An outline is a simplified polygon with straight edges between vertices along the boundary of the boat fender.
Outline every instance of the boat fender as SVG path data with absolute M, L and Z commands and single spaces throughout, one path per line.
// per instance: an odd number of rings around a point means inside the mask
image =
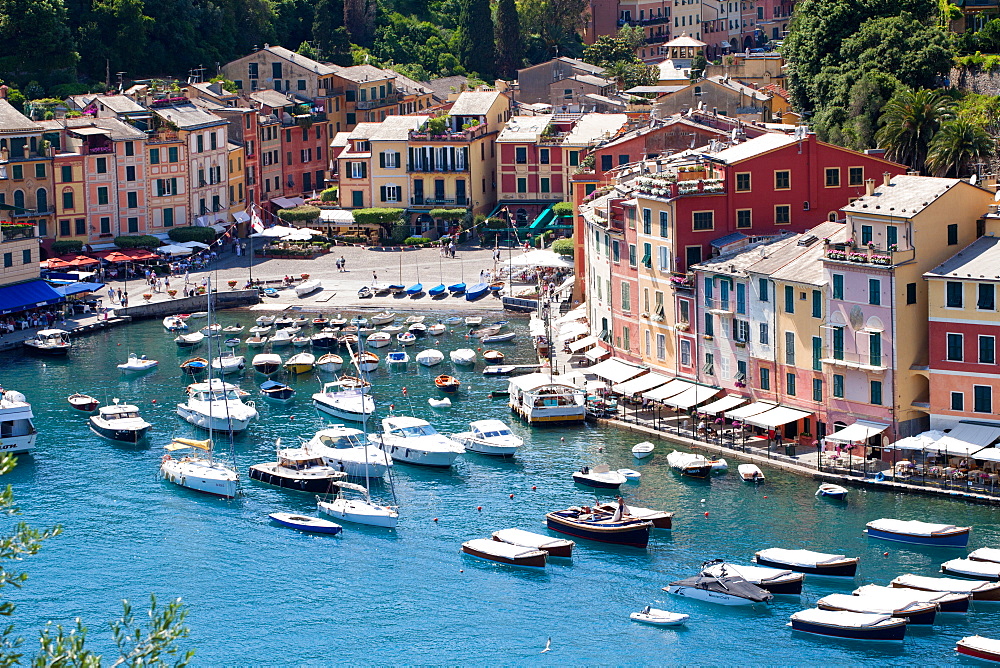
M 706 518 L 709 517 L 709 512 L 707 511 L 703 513 Z
M 537 490 L 537 486 L 534 486 L 533 484 L 532 488 L 533 492 L 535 490 Z
M 478 506 L 477 509 L 477 510 L 481 512 L 482 510 L 482 506 Z
M 889 556 L 889 552 L 884 552 L 883 555 L 884 557 L 888 557 Z
M 433 518 L 433 522 L 438 522 L 438 518 L 434 517 L 436 518 Z
M 512 492 L 509 496 L 510 499 L 513 499 L 514 498 L 514 494 Z
M 884 481 L 885 480 L 885 476 L 882 472 L 878 472 L 875 476 L 875 481 L 880 482 Z
M 769 497 L 766 495 L 764 495 L 763 498 L 766 499 Z

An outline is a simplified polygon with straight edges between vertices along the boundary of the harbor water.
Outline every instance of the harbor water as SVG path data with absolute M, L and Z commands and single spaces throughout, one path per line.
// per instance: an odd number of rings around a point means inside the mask
M 396 464 L 392 475 L 401 518 L 396 531 L 345 524 L 341 536 L 302 534 L 270 522 L 268 514 L 277 510 L 316 515 L 315 497 L 265 486 L 247 479 L 247 466 L 273 460 L 276 439 L 293 446 L 330 422 L 311 409 L 310 395 L 321 387 L 317 375 L 277 376 L 298 390 L 295 403 L 281 407 L 262 401 L 249 359 L 257 352 L 241 346 L 248 369 L 226 379 L 251 392 L 261 416 L 231 443 L 245 494 L 228 502 L 177 487 L 156 477 L 164 446 L 175 436 L 206 437 L 173 412 L 188 382 L 177 367 L 187 357 L 206 354 L 205 345 L 180 351 L 156 320 L 79 337 L 66 360 L 6 354 L 0 365 L 0 384 L 24 392 L 33 408 L 39 433 L 36 449 L 7 476 L 26 521 L 38 528 L 61 524 L 64 532 L 22 563 L 30 578 L 24 589 L 3 591 L 18 606 L 14 621 L 30 655 L 46 620 L 70 627 L 78 616 L 89 626 L 92 648 L 108 657 L 114 650 L 107 622 L 119 615 L 122 597 L 141 608 L 153 592 L 163 601 L 180 596 L 190 607 L 188 645 L 196 650 L 194 665 L 380 663 L 526 664 L 530 663 L 743 665 L 770 664 L 864 665 L 961 663 L 952 648 L 963 635 L 1000 635 L 1000 604 L 976 604 L 968 615 L 940 614 L 934 627 L 910 627 L 903 643 L 865 643 L 821 638 L 790 631 L 787 617 L 829 593 L 847 593 L 865 583 L 885 584 L 904 572 L 935 576 L 941 563 L 966 551 L 920 548 L 869 539 L 861 532 L 866 522 L 881 516 L 974 526 L 970 547 L 1000 546 L 995 509 L 942 499 L 852 489 L 846 504 L 815 498 L 816 481 L 765 468 L 766 483 L 757 487 L 741 482 L 734 470 L 706 482 L 680 478 L 665 465 L 671 444 L 659 440 L 653 457 L 637 462 L 629 452 L 641 436 L 595 426 L 538 429 L 514 422 L 503 399 L 490 399 L 490 390 L 506 388 L 506 380 L 482 377 L 482 361 L 475 368 L 419 367 L 412 359 L 423 347 L 478 347 L 458 324 L 442 338 L 425 337 L 408 349 L 412 361 L 404 372 L 381 367 L 371 374 L 380 417 L 394 411 L 427 419 L 443 434 L 464 431 L 472 419 L 503 418 L 527 441 L 521 453 L 509 461 L 466 453 L 450 471 Z M 510 526 L 543 533 L 545 512 L 593 502 L 594 492 L 573 484 L 570 474 L 580 466 L 604 464 L 641 470 L 642 480 L 622 487 L 630 504 L 676 512 L 673 531 L 657 531 L 646 550 L 579 541 L 572 560 L 552 559 L 544 570 L 517 569 L 461 555 L 461 543 Z M 862 557 L 855 580 L 807 577 L 804 592 L 751 608 L 723 607 L 672 597 L 660 589 L 675 580 L 695 574 L 704 560 L 719 558 L 747 564 L 756 550 L 768 547 L 803 548 Z M 138 447 L 113 444 L 88 431 L 85 415 L 70 408 L 65 397 L 75 392 L 134 403 L 154 426 L 147 443 Z M 686 627 L 664 629 L 635 624 L 628 615 L 647 605 L 691 615 Z M 450 409 L 432 409 L 426 399 L 440 396 L 432 381 L 440 373 L 454 373 L 463 383 Z M 534 362 L 524 320 L 511 323 L 520 336 L 512 343 L 494 345 L 514 364 Z M 126 378 L 114 367 L 132 351 L 161 361 L 157 371 Z M 219 323 L 252 325 L 255 312 L 221 312 Z M 391 500 L 388 483 L 373 486 L 374 497 Z M 228 456 L 229 439 L 215 435 L 219 456 Z M 287 347 L 277 351 L 284 359 L 297 350 Z

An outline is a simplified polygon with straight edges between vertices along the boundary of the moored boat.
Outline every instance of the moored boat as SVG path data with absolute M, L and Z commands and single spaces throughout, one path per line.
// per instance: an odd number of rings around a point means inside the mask
M 392 459 L 376 446 L 362 430 L 342 425 L 336 425 L 319 430 L 304 446 L 310 452 L 322 457 L 327 464 L 355 478 L 381 478 L 392 465 Z
M 459 456 L 465 452 L 465 448 L 461 444 L 438 433 L 427 421 L 410 416 L 394 415 L 382 419 L 383 434 L 372 439 L 379 443 L 379 447 L 396 461 L 425 466 L 450 467 Z
M 588 507 L 572 507 L 565 510 L 549 512 L 546 516 L 547 528 L 554 531 L 593 541 L 646 548 L 653 526 L 652 522 L 636 519 L 625 519 L 614 521 L 605 513 L 594 514 Z
M 830 594 L 820 598 L 815 605 L 820 609 L 886 615 L 904 619 L 910 624 L 925 625 L 932 625 L 935 619 L 938 607 L 937 603 L 913 600 L 902 600 L 897 597 L 887 597 L 876 594 L 871 595 Z
M 967 555 L 968 559 L 976 561 L 985 561 L 997 563 L 1000 563 L 1000 549 L 984 547 L 974 550 Z
M 271 353 L 262 353 L 254 356 L 251 362 L 251 366 L 259 373 L 266 376 L 270 376 L 280 370 L 283 361 L 279 355 Z
M 396 313 L 393 312 L 384 311 L 373 315 L 370 319 L 373 325 L 380 325 L 392 323 L 396 317 Z
M 339 347 L 340 343 L 337 333 L 329 329 L 324 329 L 310 337 L 311 344 L 314 349 L 323 350 L 330 350 Z
M 447 332 L 447 326 L 441 323 L 437 323 L 427 327 L 427 333 L 433 336 L 441 336 Z
M 358 369 L 363 372 L 369 372 L 373 371 L 378 367 L 380 358 L 376 354 L 366 351 L 362 351 L 357 355 L 352 357 L 353 362 Z
M 217 371 L 222 375 L 238 373 L 244 369 L 246 360 L 243 356 L 236 355 L 231 351 L 228 350 L 223 352 L 217 357 L 213 358 L 210 365 L 213 370 Z
M 171 483 L 197 491 L 227 498 L 236 498 L 239 487 L 239 476 L 236 470 L 221 462 L 215 461 L 212 454 L 213 446 L 211 439 L 201 440 L 182 438 L 174 438 L 171 444 L 164 447 L 170 452 L 195 449 L 205 451 L 208 455 L 202 455 L 193 451 L 191 455 L 178 459 L 167 453 L 161 460 L 160 475 Z
M 1000 601 L 1000 583 L 950 578 L 931 577 L 912 574 L 905 574 L 894 578 L 889 585 L 896 588 L 909 588 L 922 591 L 967 594 L 971 595 L 973 601 Z
M 483 353 L 483 357 L 485 361 L 491 364 L 502 364 L 505 358 L 505 356 L 503 352 L 495 350 L 488 350 Z
M 307 373 L 314 368 L 316 357 L 310 353 L 301 352 L 291 356 L 285 362 L 283 366 L 288 371 L 293 374 L 298 374 Z
M 860 640 L 895 641 L 904 639 L 907 623 L 905 619 L 895 618 L 889 615 L 824 610 L 815 608 L 791 614 L 789 626 L 794 630 L 828 636 Z
M 825 483 L 820 485 L 815 494 L 818 497 L 824 497 L 838 500 L 842 500 L 846 498 L 848 491 L 845 487 L 829 483 Z
M 542 550 L 548 553 L 549 557 L 571 558 L 575 543 L 572 541 L 534 533 L 515 528 L 494 531 L 491 538 L 495 541 Z
M 967 547 L 972 527 L 959 527 L 952 525 L 930 523 L 916 520 L 910 521 L 884 518 L 869 522 L 866 526 L 866 532 L 869 537 L 874 538 L 917 545 L 944 547 Z
M 437 376 L 434 380 L 435 386 L 440 390 L 444 392 L 453 393 L 459 390 L 461 383 L 458 379 L 449 375 L 444 374 Z
M 270 513 L 269 518 L 284 526 L 295 529 L 308 532 L 334 535 L 342 532 L 343 528 L 341 525 L 319 518 L 283 512 Z
M 176 316 L 168 316 L 163 319 L 162 323 L 164 328 L 169 331 L 183 331 L 188 329 L 189 327 L 183 318 Z
M 844 555 L 821 553 L 808 550 L 792 550 L 780 548 L 768 548 L 757 552 L 753 560 L 759 565 L 817 575 L 844 577 L 854 577 L 859 560 L 858 556 L 851 558 Z
M 354 523 L 387 528 L 395 528 L 398 523 L 399 514 L 396 506 L 383 505 L 375 503 L 371 500 L 369 491 L 365 486 L 340 481 L 336 483 L 337 495 L 331 500 L 324 500 L 317 496 L 317 507 L 320 512 L 340 520 Z
M 403 346 L 409 346 L 414 344 L 416 340 L 416 336 L 412 333 L 407 331 L 408 332 L 401 332 L 396 335 L 397 342 Z
M 711 603 L 730 606 L 751 605 L 758 603 L 769 603 L 773 598 L 773 593 L 750 583 L 741 577 L 729 575 L 718 577 L 710 575 L 701 574 L 670 583 L 663 590 L 675 595 Z
M 179 365 L 180 369 L 187 374 L 194 375 L 205 372 L 209 368 L 209 363 L 207 359 L 200 357 L 196 357 L 187 359 Z
M 248 337 L 245 341 L 246 345 L 251 348 L 260 348 L 266 345 L 269 340 L 269 337 L 264 336 L 257 334 Z
M 343 358 L 339 355 L 328 353 L 318 358 L 314 367 L 319 371 L 326 373 L 334 373 L 342 368 L 343 364 Z
M 783 594 L 796 595 L 801 594 L 804 574 L 782 569 L 778 569 L 758 566 L 734 564 L 719 559 L 703 563 L 702 574 L 718 577 L 729 575 L 738 576 L 751 583 L 774 594 Z
M 973 579 L 993 581 L 995 582 L 1000 580 L 1000 563 L 977 561 L 966 559 L 953 559 L 946 562 L 941 565 L 941 572 L 950 575 Z
M 548 555 L 545 551 L 533 548 L 520 546 L 488 539 L 473 539 L 462 544 L 462 552 L 471 556 L 482 559 L 514 566 L 540 568 L 545 566 Z
M 64 330 L 58 329 L 47 329 L 37 331 L 33 338 L 24 341 L 23 345 L 27 347 L 31 352 L 42 355 L 54 356 L 67 354 L 72 346 L 70 339 L 70 333 Z
M 682 625 L 688 621 L 690 616 L 686 614 L 674 613 L 646 606 L 642 611 L 636 612 L 630 614 L 630 619 L 634 621 L 656 626 L 678 626 Z
M 516 336 L 516 332 L 504 332 L 506 333 L 494 334 L 485 336 L 481 339 L 481 343 L 485 344 L 496 343 L 500 343 L 512 341 Z
M 470 326 L 477 326 L 482 324 L 483 318 L 482 316 L 466 316 L 464 320 L 465 325 Z
M 374 348 L 379 348 L 387 346 L 393 341 L 391 335 L 383 332 L 377 332 L 368 336 L 366 340 L 367 345 Z
M 471 365 L 475 364 L 476 358 L 476 353 L 473 349 L 463 348 L 452 351 L 449 353 L 451 361 L 455 364 L 464 365 Z
M 268 380 L 260 385 L 260 390 L 265 399 L 277 403 L 287 404 L 293 400 L 296 392 L 292 387 L 274 380 Z
M 448 397 L 444 397 L 439 399 L 432 398 L 428 398 L 428 403 L 431 407 L 436 408 L 444 408 L 451 407 L 452 403 Z
M 321 458 L 301 448 L 291 448 L 283 449 L 279 447 L 277 451 L 277 461 L 253 465 L 249 467 L 249 477 L 260 482 L 289 490 L 313 493 L 323 493 L 330 489 L 330 483 L 346 478 L 347 474 L 325 464 Z
M 100 436 L 111 440 L 135 444 L 139 442 L 148 432 L 152 428 L 151 424 L 140 417 L 138 406 L 119 403 L 119 399 L 114 399 L 113 404 L 99 408 L 98 414 L 89 417 L 89 425 L 92 431 Z
M 547 373 L 532 373 L 525 375 L 511 378 L 508 385 L 509 400 L 508 405 L 512 411 L 530 424 L 541 423 L 550 424 L 583 422 L 586 418 L 586 392 L 574 385 L 570 378 L 562 376 L 554 376 Z
M 626 477 L 622 474 L 616 471 L 611 471 L 607 465 L 602 465 L 592 468 L 585 466 L 578 471 L 572 474 L 573 480 L 578 484 L 597 489 L 617 489 L 627 481 Z
M 647 441 L 636 444 L 631 450 L 633 456 L 640 459 L 650 456 L 653 452 L 655 445 L 650 442 Z
M 177 413 L 188 422 L 203 429 L 226 432 L 237 432 L 245 430 L 252 419 L 256 418 L 258 414 L 252 401 L 244 403 L 239 388 L 233 385 L 212 377 L 208 382 L 190 384 L 187 389 L 187 401 L 177 404 Z
M 273 347 L 286 346 L 290 344 L 293 336 L 290 332 L 290 328 L 283 328 L 275 331 L 274 333 L 270 338 L 270 342 Z
M 740 464 L 737 468 L 739 474 L 742 480 L 747 482 L 762 483 L 765 479 L 764 475 L 760 468 L 755 464 Z
M 856 589 L 851 593 L 855 596 L 877 596 L 884 600 L 891 599 L 903 603 L 913 601 L 934 603 L 942 613 L 967 613 L 972 596 L 967 593 L 933 592 L 907 588 L 886 587 L 873 584 L 869 584 Z
M 490 419 L 470 422 L 470 431 L 454 434 L 453 438 L 463 444 L 467 450 L 481 454 L 499 456 L 512 456 L 523 444 L 523 439 L 513 434 L 510 428 L 503 421 Z
M 322 391 L 312 395 L 313 405 L 319 411 L 337 418 L 351 421 L 362 422 L 367 420 L 376 408 L 374 399 L 365 393 L 364 389 L 352 385 L 348 387 L 343 380 L 324 383 Z
M 684 475 L 696 478 L 707 478 L 711 475 L 712 469 L 712 464 L 707 458 L 702 455 L 693 453 L 687 453 L 675 450 L 667 455 L 667 462 L 670 467 Z
M 443 361 L 444 355 L 441 351 L 431 348 L 422 351 L 415 356 L 416 361 L 421 365 L 427 367 L 434 366 Z
M 69 396 L 67 400 L 72 407 L 83 412 L 89 413 L 95 411 L 100 404 L 100 401 L 91 396 L 80 393 L 75 393 Z
M 205 339 L 205 335 L 200 332 L 194 332 L 187 334 L 182 334 L 176 337 L 174 341 L 178 346 L 183 348 L 188 347 L 193 347 L 201 343 Z
M 1000 640 L 976 635 L 964 637 L 957 641 L 955 651 L 960 654 L 982 660 L 996 662 L 1000 662 Z

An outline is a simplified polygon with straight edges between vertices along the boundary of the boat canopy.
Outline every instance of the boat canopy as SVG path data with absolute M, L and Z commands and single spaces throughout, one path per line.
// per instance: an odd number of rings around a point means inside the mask
M 811 416 L 812 412 L 792 408 L 784 406 L 778 406 L 765 412 L 757 414 L 747 418 L 746 422 L 751 425 L 766 429 L 775 429 L 778 427 Z
M 699 408 L 699 411 L 707 414 L 714 415 L 730 410 L 747 402 L 748 398 L 736 395 L 727 395 L 711 403 Z
M 677 395 L 695 386 L 693 382 L 682 379 L 673 379 L 671 382 L 665 385 L 644 393 L 643 397 L 652 401 L 662 401 L 666 399 Z
M 617 359 L 610 359 L 599 363 L 587 369 L 587 375 L 595 375 L 605 380 L 615 383 L 622 383 L 648 371 L 646 368 Z
M 670 382 L 671 378 L 667 376 L 653 372 L 651 372 L 617 384 L 612 387 L 613 392 L 627 396 L 636 395 L 661 386 Z
M 697 385 L 684 390 L 679 394 L 665 399 L 664 403 L 679 409 L 687 409 L 712 398 L 722 391 L 720 388 L 710 387 Z
M 524 392 L 531 392 L 546 386 L 560 386 L 573 391 L 580 391 L 567 376 L 551 376 L 545 373 L 534 373 L 510 378 L 510 385 Z
M 837 431 L 825 437 L 827 441 L 843 443 L 862 443 L 867 441 L 870 437 L 881 433 L 888 428 L 889 425 L 859 420 L 854 423 Z
M 577 353 L 580 351 L 595 345 L 599 343 L 599 339 L 593 335 L 589 335 L 576 341 L 569 343 L 568 347 L 571 353 Z
M 744 420 L 749 417 L 762 413 L 776 407 L 777 403 L 760 401 L 748 405 L 742 406 L 734 410 L 724 412 L 725 417 L 734 420 Z

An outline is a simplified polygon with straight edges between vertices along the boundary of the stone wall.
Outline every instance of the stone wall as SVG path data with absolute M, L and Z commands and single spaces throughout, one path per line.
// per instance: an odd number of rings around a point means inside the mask
M 115 309 L 115 314 L 120 316 L 125 315 L 129 316 L 135 320 L 150 318 L 162 318 L 170 315 L 202 311 L 206 310 L 206 300 L 204 296 L 172 299 L 147 304 L 143 303 L 133 305 L 123 309 L 119 308 Z M 212 305 L 213 309 L 221 309 L 234 308 L 256 304 L 260 301 L 259 294 L 256 289 L 246 290 L 226 291 L 213 293 Z
M 951 69 L 949 76 L 951 86 L 963 91 L 992 96 L 1000 95 L 1000 70 L 992 71 L 984 71 L 980 69 L 970 69 L 961 67 Z

